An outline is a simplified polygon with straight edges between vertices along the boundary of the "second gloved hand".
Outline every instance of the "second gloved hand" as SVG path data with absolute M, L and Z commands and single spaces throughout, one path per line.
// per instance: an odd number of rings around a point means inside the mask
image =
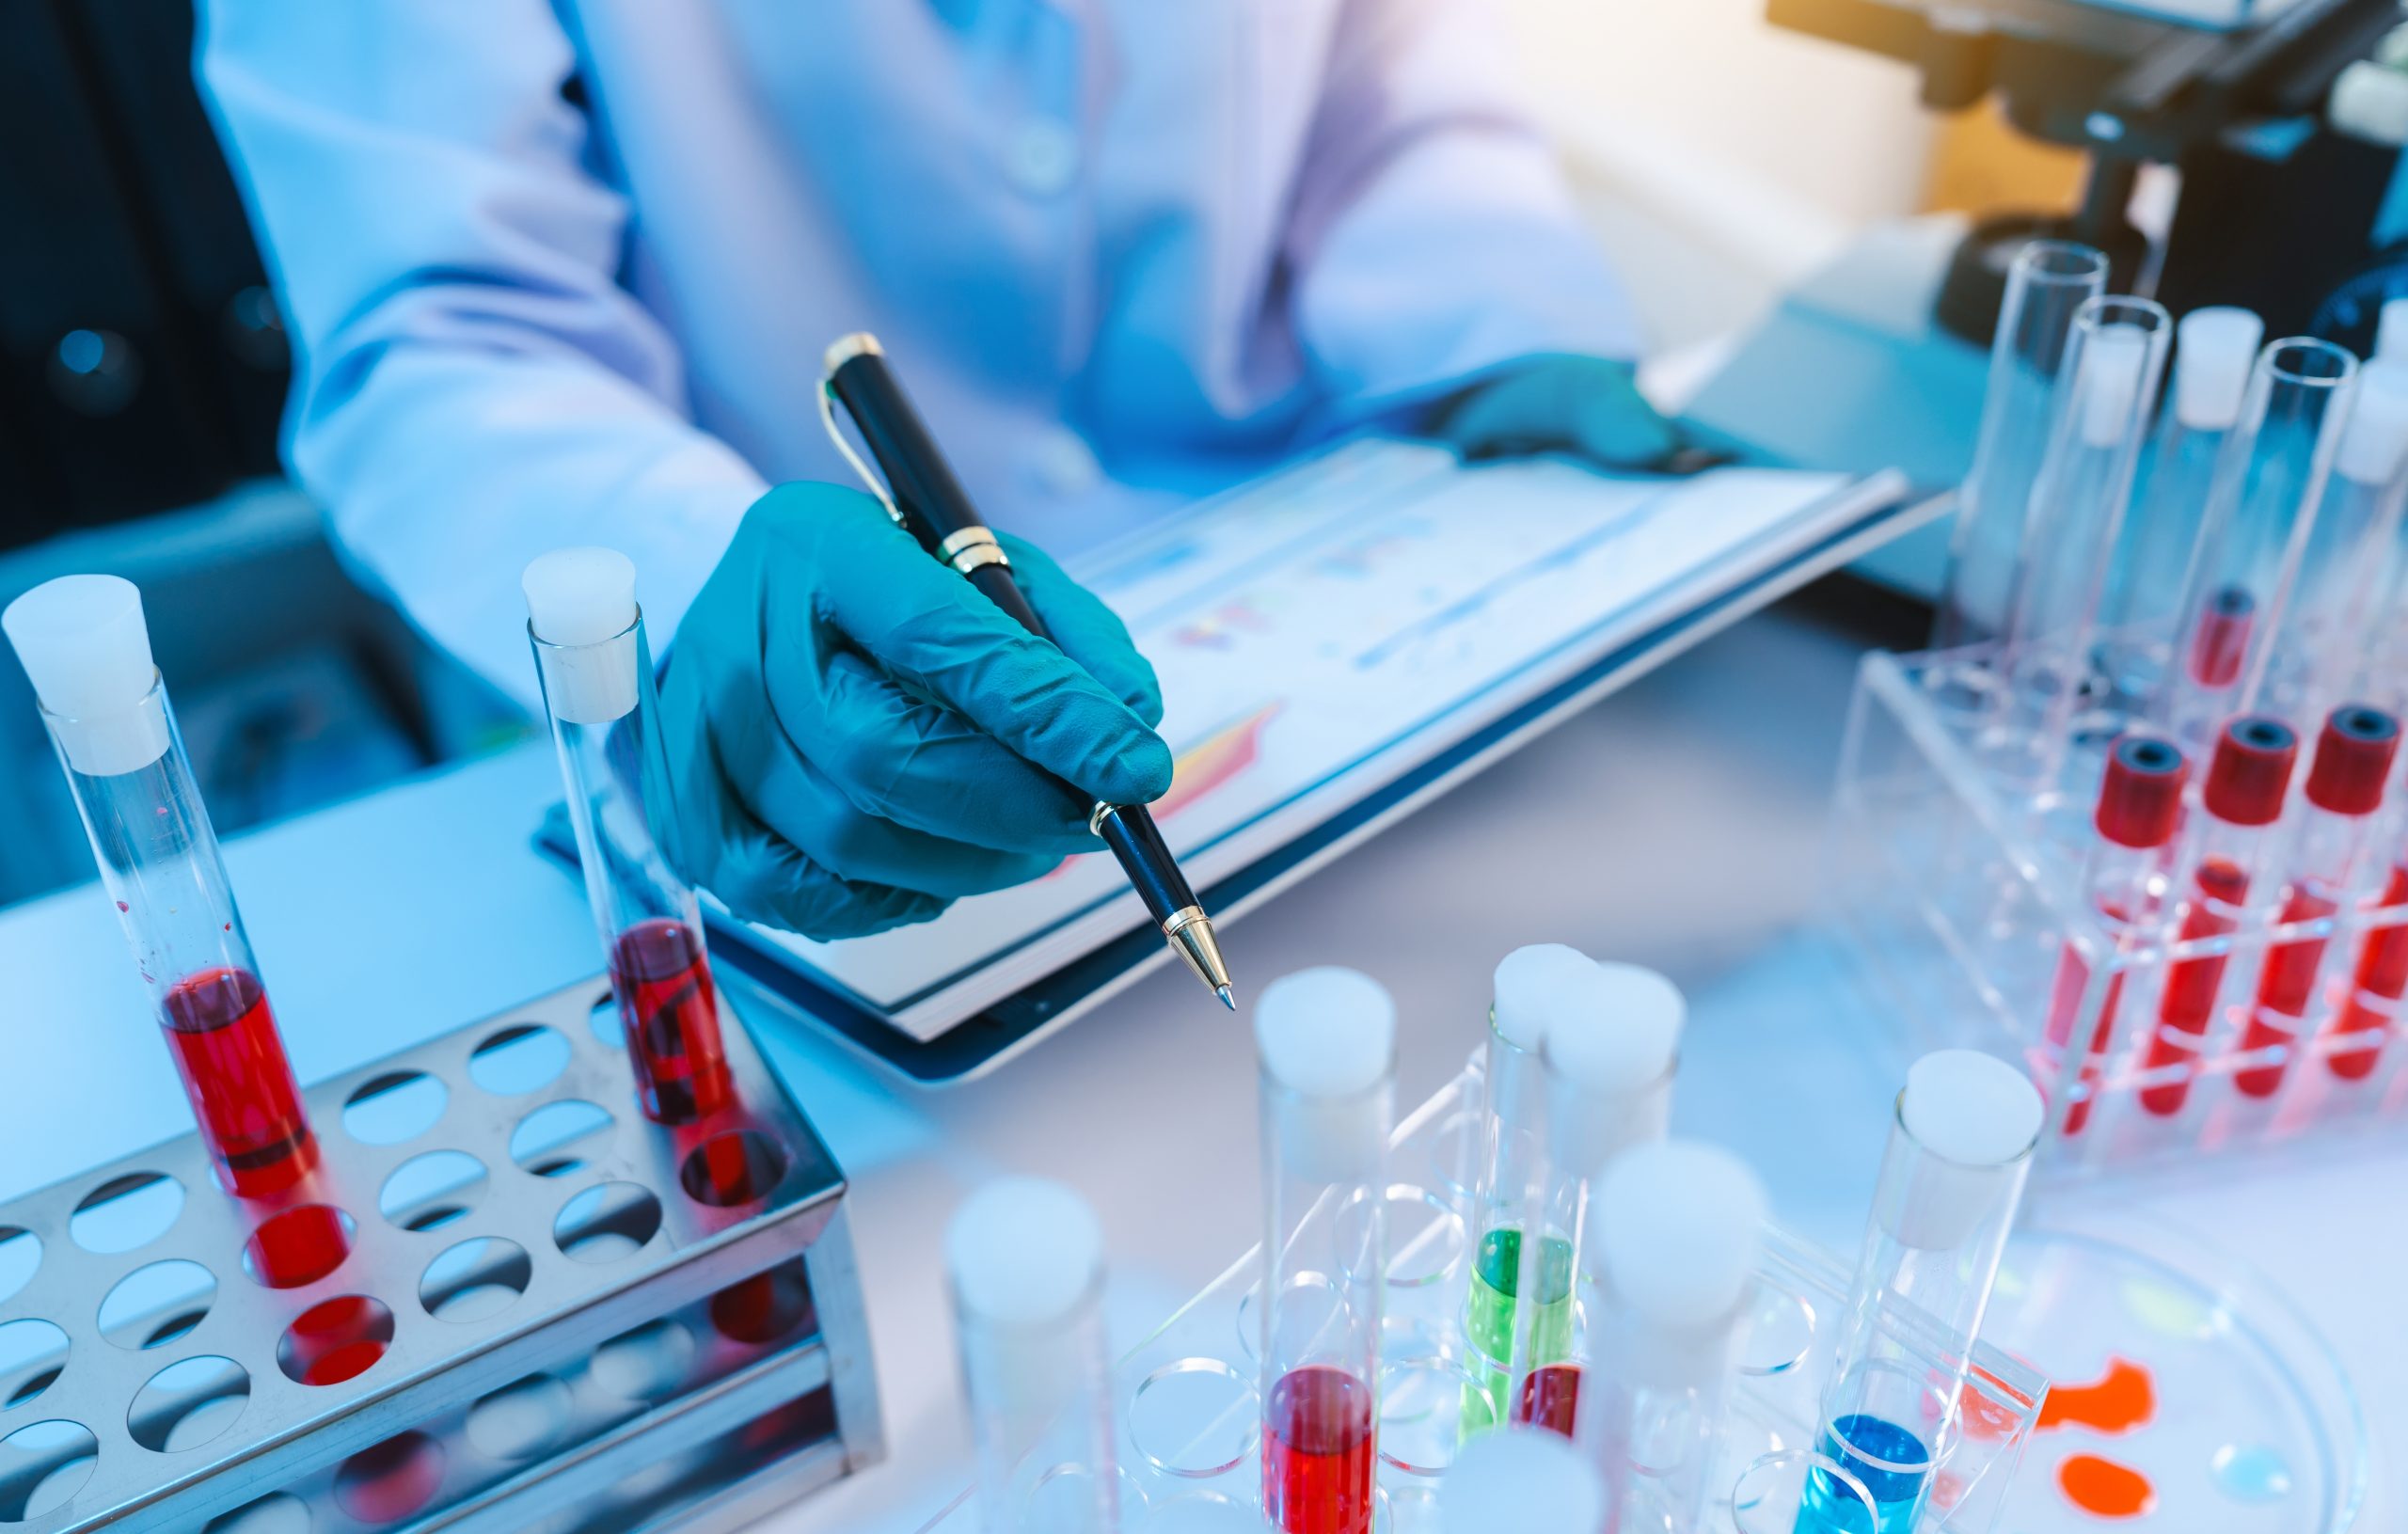
M 1085 822 L 1092 800 L 1148 803 L 1168 789 L 1172 756 L 1152 730 L 1163 711 L 1152 672 L 1116 616 L 1036 549 L 1006 538 L 1016 577 L 1059 642 L 1034 638 L 893 523 L 873 498 L 832 484 L 780 485 L 754 504 L 676 632 L 660 696 L 677 805 L 676 846 L 688 872 L 741 915 L 825 940 L 930 919 L 953 899 L 1039 877 L 1066 855 L 1098 847 Z
M 1560 452 L 1582 458 L 1597 467 L 1621 471 L 1687 472 L 1726 459 L 1688 446 L 1679 429 L 1656 410 L 1638 388 L 1632 363 L 1577 355 L 1541 355 L 1509 363 L 1434 404 L 1419 425 L 1421 433 L 1451 447 L 1466 461 Z

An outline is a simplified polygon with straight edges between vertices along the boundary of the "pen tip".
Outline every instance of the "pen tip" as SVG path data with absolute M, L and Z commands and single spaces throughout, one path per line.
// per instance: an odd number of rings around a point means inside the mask
M 1227 1008 L 1234 1012 L 1235 1004 L 1230 986 L 1224 985 L 1216 988 L 1216 993 Z

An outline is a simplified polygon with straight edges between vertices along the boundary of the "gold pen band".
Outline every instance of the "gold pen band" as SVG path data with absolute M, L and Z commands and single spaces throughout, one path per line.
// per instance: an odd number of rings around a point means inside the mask
M 1175 911 L 1160 925 L 1165 938 L 1175 940 L 1180 931 L 1196 924 L 1207 922 L 1206 914 L 1200 906 L 1192 905 Z
M 982 525 L 960 529 L 946 536 L 938 546 L 938 555 L 958 572 L 966 576 L 975 569 L 990 565 L 1009 567 L 1009 561 L 993 531 Z

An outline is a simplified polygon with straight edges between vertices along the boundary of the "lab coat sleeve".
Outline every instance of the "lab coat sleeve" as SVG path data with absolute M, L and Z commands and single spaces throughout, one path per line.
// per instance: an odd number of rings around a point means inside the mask
M 436 641 L 522 701 L 536 696 L 517 577 L 533 556 L 564 544 L 608 544 L 633 558 L 654 648 L 659 652 L 765 482 L 737 453 L 687 419 L 681 364 L 670 337 L 617 281 L 628 213 L 624 199 L 589 172 L 589 122 L 561 92 L 575 65 L 571 45 L 547 0 L 204 0 L 197 70 L 270 261 L 297 357 L 285 446 L 295 478 L 326 507 L 344 555 Z
M 1635 357 L 1640 334 L 1627 300 L 1584 226 L 1547 142 L 1515 104 L 1513 81 L 1490 0 L 1343 0 L 1283 243 L 1297 331 L 1310 365 L 1343 419 L 1359 417 L 1424 395 L 1515 357 L 1543 351 Z

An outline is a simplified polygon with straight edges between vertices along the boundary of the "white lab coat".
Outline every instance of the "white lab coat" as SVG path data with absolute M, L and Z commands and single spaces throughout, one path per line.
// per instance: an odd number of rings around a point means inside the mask
M 531 556 L 565 543 L 607 543 L 634 557 L 656 651 L 664 647 L 747 506 L 771 481 L 851 478 L 824 438 L 814 396 L 823 348 L 845 331 L 876 331 L 990 521 L 1069 552 L 1156 507 L 1232 482 L 1332 427 L 1534 350 L 1630 356 L 1635 330 L 1541 142 L 1516 112 L 1485 0 L 203 0 L 198 71 L 270 254 L 300 363 L 287 427 L 294 473 L 327 507 L 345 553 L 442 644 L 522 698 L 533 691 L 515 577 Z

